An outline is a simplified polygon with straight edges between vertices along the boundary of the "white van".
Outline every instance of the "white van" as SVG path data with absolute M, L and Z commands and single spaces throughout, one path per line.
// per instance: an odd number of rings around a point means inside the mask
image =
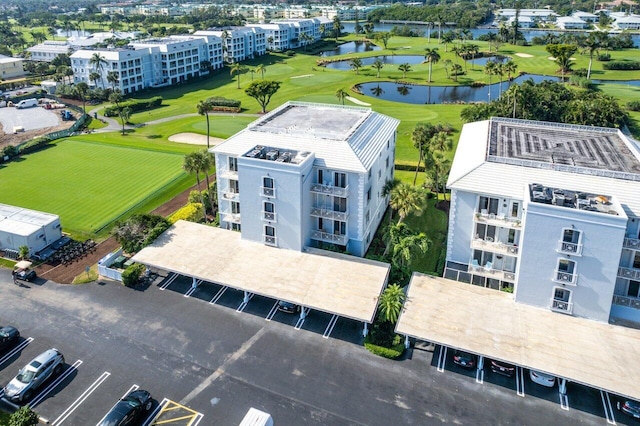
M 29 98 L 31 99 L 26 99 L 19 101 L 16 105 L 16 109 L 21 109 L 33 107 L 38 105 L 38 101 L 34 98 Z

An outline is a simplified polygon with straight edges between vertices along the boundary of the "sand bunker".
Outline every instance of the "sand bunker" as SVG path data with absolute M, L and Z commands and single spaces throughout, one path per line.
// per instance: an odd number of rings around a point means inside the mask
M 515 55 L 523 58 L 530 58 L 534 56 L 526 53 L 515 53 Z
M 365 106 L 369 106 L 372 104 L 364 102 L 356 98 L 355 98 L 348 96 L 344 99 L 350 100 L 349 101 L 358 105 Z
M 294 76 L 290 77 L 290 79 L 302 78 L 309 77 L 313 76 L 313 74 L 308 74 L 304 75 Z
M 207 137 L 208 136 L 194 133 L 179 133 L 171 136 L 168 139 L 173 142 L 192 144 L 201 145 L 207 145 Z M 224 141 L 224 139 L 213 137 L 209 137 L 210 146 L 216 145 Z

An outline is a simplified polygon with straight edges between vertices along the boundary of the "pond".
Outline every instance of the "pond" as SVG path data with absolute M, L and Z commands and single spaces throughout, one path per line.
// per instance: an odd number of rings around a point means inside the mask
M 484 67 L 487 63 L 487 62 L 492 61 L 498 63 L 502 63 L 508 60 L 509 58 L 505 56 L 495 55 L 496 56 L 491 56 L 473 59 L 473 64 L 476 65 Z M 471 60 L 468 60 L 469 64 L 471 64 Z
M 327 57 L 340 55 L 352 53 L 358 53 L 381 50 L 380 47 L 372 43 L 368 43 L 357 41 L 353 41 L 339 45 L 336 49 L 322 52 L 320 56 L 323 57 Z
M 371 66 L 376 59 L 381 59 L 385 65 L 392 65 L 396 66 L 405 63 L 412 65 L 424 62 L 424 56 L 420 55 L 389 55 L 385 56 L 379 56 L 364 58 L 360 58 L 363 66 Z M 326 68 L 341 70 L 351 70 L 351 60 L 343 60 L 326 64 Z
M 490 99 L 496 100 L 502 91 L 507 90 L 514 82 L 519 84 L 530 79 L 537 83 L 547 80 L 554 81 L 560 81 L 560 77 L 529 74 L 517 77 L 511 82 L 503 81 L 501 85 L 497 83 L 480 87 L 462 86 L 438 86 L 408 85 L 398 84 L 394 82 L 369 82 L 358 85 L 363 95 L 374 97 L 389 101 L 414 104 L 428 104 L 484 102 L 488 101 L 490 92 Z M 592 80 L 594 84 L 608 83 L 640 86 L 640 80 L 618 81 Z

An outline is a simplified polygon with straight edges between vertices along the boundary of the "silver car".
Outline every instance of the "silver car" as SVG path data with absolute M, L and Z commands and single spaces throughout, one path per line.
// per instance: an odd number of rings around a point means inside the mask
M 35 358 L 26 366 L 20 370 L 15 378 L 4 387 L 4 397 L 10 401 L 19 403 L 27 401 L 31 399 L 38 388 L 52 376 L 60 374 L 65 363 L 64 357 L 57 349 L 52 348 L 39 355 Z

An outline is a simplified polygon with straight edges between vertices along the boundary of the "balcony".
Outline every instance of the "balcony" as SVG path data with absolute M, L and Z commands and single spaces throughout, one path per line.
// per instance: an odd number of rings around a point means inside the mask
M 553 310 L 551 311 L 572 315 L 573 303 L 555 299 L 551 298 L 551 304 L 550 309 Z
M 348 186 L 344 187 L 344 188 L 331 185 L 325 185 L 317 183 L 311 185 L 311 191 L 317 193 L 342 197 L 348 197 L 348 190 L 349 190 Z
M 498 215 L 491 213 L 480 212 L 482 213 L 475 213 L 475 222 L 500 227 L 512 229 L 521 229 L 521 219 L 519 218 L 506 217 L 503 215 Z
M 506 255 L 511 256 L 517 256 L 519 252 L 518 246 L 513 244 L 505 243 L 499 241 L 495 242 L 489 237 L 485 238 L 487 239 L 475 238 L 471 241 L 471 248 L 484 251 L 489 251 L 494 253 Z
M 315 240 L 332 243 L 340 245 L 347 245 L 348 238 L 346 235 L 336 234 L 325 232 L 321 230 L 313 230 L 311 238 Z
M 564 254 L 570 255 L 581 256 L 582 250 L 582 244 L 575 243 L 562 241 L 559 241 L 557 251 Z
M 575 286 L 577 285 L 577 274 L 572 273 L 564 271 L 556 270 L 554 274 L 553 281 L 563 284 Z
M 220 177 L 227 179 L 231 179 L 236 180 L 238 179 L 238 174 L 237 170 L 224 169 L 220 174 Z
M 623 243 L 623 248 L 636 250 L 640 250 L 640 239 L 625 237 Z
M 241 217 L 240 213 L 221 212 L 222 220 L 222 221 L 240 224 L 241 222 Z
M 262 211 L 261 218 L 262 216 L 262 220 L 273 222 L 276 222 L 277 214 L 274 212 L 272 212 Z
M 223 197 L 225 200 L 234 201 L 238 201 L 239 197 L 239 193 L 238 192 L 228 191 L 223 191 Z
M 619 295 L 615 295 L 614 294 L 612 303 L 616 305 L 629 307 L 640 310 L 640 298 L 637 298 Z
M 264 244 L 272 246 L 277 246 L 277 236 L 263 235 L 263 240 Z
M 320 217 L 333 220 L 346 221 L 348 217 L 348 212 L 343 212 L 335 211 L 330 209 L 326 209 L 318 207 L 314 207 L 311 211 L 311 216 Z
M 274 198 L 275 198 L 276 194 L 276 192 L 275 188 L 265 187 L 261 187 L 260 195 L 265 197 Z
M 619 267 L 618 270 L 617 276 L 622 278 L 636 280 L 640 280 L 640 269 L 636 269 L 623 267 Z
M 468 272 L 472 274 L 503 281 L 515 282 L 515 273 L 501 270 L 493 269 L 490 262 L 487 262 L 487 265 L 483 266 L 470 264 L 468 267 Z

